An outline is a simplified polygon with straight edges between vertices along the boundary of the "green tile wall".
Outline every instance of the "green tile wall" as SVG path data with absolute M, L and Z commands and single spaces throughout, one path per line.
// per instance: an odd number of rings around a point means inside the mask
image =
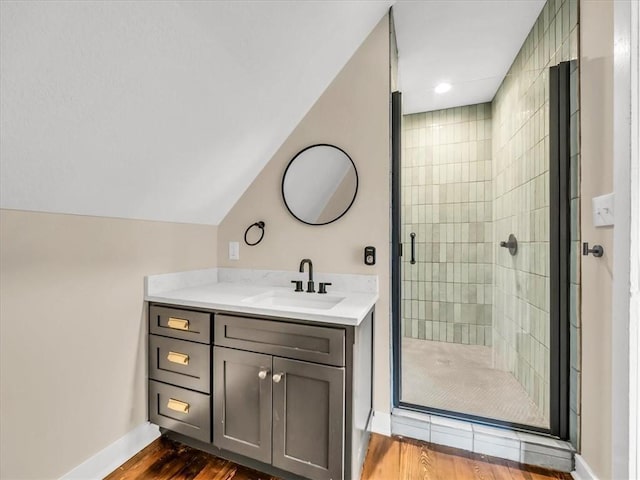
M 510 68 L 492 103 L 494 177 L 494 233 L 497 240 L 506 239 L 511 232 L 518 237 L 519 254 L 512 258 L 505 249 L 495 246 L 495 281 L 493 331 L 495 366 L 512 372 L 545 415 L 549 416 L 550 329 L 549 312 L 549 67 L 564 61 L 577 58 L 577 2 L 570 0 L 550 0 L 546 4 Z M 575 214 L 577 198 L 572 205 Z M 577 101 L 572 103 L 577 111 Z
M 403 123 L 402 206 L 404 254 L 402 263 L 403 279 L 403 335 L 407 337 L 475 345 L 491 345 L 493 280 L 492 185 L 491 131 L 492 133 L 491 104 L 481 104 L 404 116 Z M 416 233 L 416 264 L 410 264 L 410 232 Z

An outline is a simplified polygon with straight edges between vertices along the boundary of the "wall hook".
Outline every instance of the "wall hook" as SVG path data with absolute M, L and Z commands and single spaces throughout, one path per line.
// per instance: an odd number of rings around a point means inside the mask
M 589 247 L 588 242 L 584 242 L 583 245 L 583 252 L 582 252 L 584 256 L 589 256 L 587 255 L 591 254 L 595 257 L 602 257 L 604 253 L 604 250 L 602 246 L 597 244 L 592 247 L 594 248 L 589 249 Z
M 262 240 L 264 236 L 264 232 L 265 222 L 263 221 L 258 221 L 249 226 L 245 231 L 244 236 L 244 240 L 246 244 L 250 246 L 254 246 L 260 243 Z M 249 232 L 253 227 L 258 227 L 261 231 L 260 238 L 259 236 L 258 240 L 252 243 L 248 241 L 247 237 Z

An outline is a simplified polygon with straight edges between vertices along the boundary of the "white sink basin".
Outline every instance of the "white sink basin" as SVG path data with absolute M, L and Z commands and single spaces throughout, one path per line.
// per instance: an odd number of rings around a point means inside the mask
M 321 294 L 300 292 L 270 291 L 255 296 L 246 298 L 242 301 L 246 303 L 264 306 L 283 307 L 294 307 L 325 310 L 333 307 L 346 298 L 344 297 L 328 294 Z

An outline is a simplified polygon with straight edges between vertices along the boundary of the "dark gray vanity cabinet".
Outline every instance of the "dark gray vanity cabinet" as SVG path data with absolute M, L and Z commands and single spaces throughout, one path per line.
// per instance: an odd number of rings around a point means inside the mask
M 149 420 L 157 425 L 205 442 L 211 442 L 211 337 L 210 332 L 211 314 L 207 313 L 152 305 L 149 311 L 149 352 L 148 363 L 149 387 Z
M 194 311 L 165 305 L 150 304 L 149 365 L 149 419 L 163 428 L 164 433 L 179 441 L 283 479 L 300 480 L 354 480 L 359 478 L 369 439 L 368 426 L 372 411 L 372 311 L 356 326 L 334 325 L 286 318 L 258 317 L 240 313 Z
M 214 406 L 214 445 L 310 479 L 341 479 L 344 430 L 344 368 L 333 367 L 221 347 L 215 347 L 214 391 L 218 392 Z
M 344 329 L 226 315 L 217 315 L 215 319 L 214 386 L 216 397 L 214 404 L 214 445 L 313 480 L 341 479 L 343 469 L 345 406 Z M 335 362 L 338 366 L 316 363 L 304 360 Z M 292 358 L 286 358 L 272 354 L 286 355 Z

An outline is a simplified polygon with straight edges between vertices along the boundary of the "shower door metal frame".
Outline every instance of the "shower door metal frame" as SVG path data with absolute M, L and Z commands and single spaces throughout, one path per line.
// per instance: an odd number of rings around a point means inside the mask
M 549 137 L 550 143 L 549 161 L 550 229 L 550 401 L 550 418 L 551 434 L 566 440 L 569 435 L 569 372 L 570 344 L 569 303 L 570 230 L 570 133 L 570 70 L 571 62 L 562 62 L 558 65 L 551 67 L 549 73 L 550 91 Z
M 412 408 L 416 407 L 400 402 L 401 380 L 401 357 L 400 352 L 401 330 L 400 326 L 402 293 L 401 282 L 401 259 L 402 255 L 401 228 L 401 152 L 402 100 L 402 92 L 396 91 L 391 93 L 391 188 L 392 192 L 391 207 L 391 256 L 392 260 L 391 271 L 392 283 L 391 281 L 392 337 L 392 399 L 394 407 L 402 407 Z
M 402 100 L 401 92 L 392 92 L 391 97 L 391 146 L 392 166 L 391 170 L 392 200 L 391 214 L 392 218 L 391 248 L 392 264 L 392 351 L 393 373 L 392 398 L 394 407 L 438 415 L 483 424 L 550 435 L 562 439 L 567 439 L 569 434 L 569 272 L 570 246 L 570 193 L 569 189 L 570 147 L 570 85 L 569 80 L 570 62 L 563 62 L 550 69 L 550 150 L 549 154 L 550 252 L 550 428 L 543 428 L 405 402 L 401 401 L 401 305 L 402 299 L 401 276 L 401 259 L 403 252 L 401 218 L 401 146 Z

